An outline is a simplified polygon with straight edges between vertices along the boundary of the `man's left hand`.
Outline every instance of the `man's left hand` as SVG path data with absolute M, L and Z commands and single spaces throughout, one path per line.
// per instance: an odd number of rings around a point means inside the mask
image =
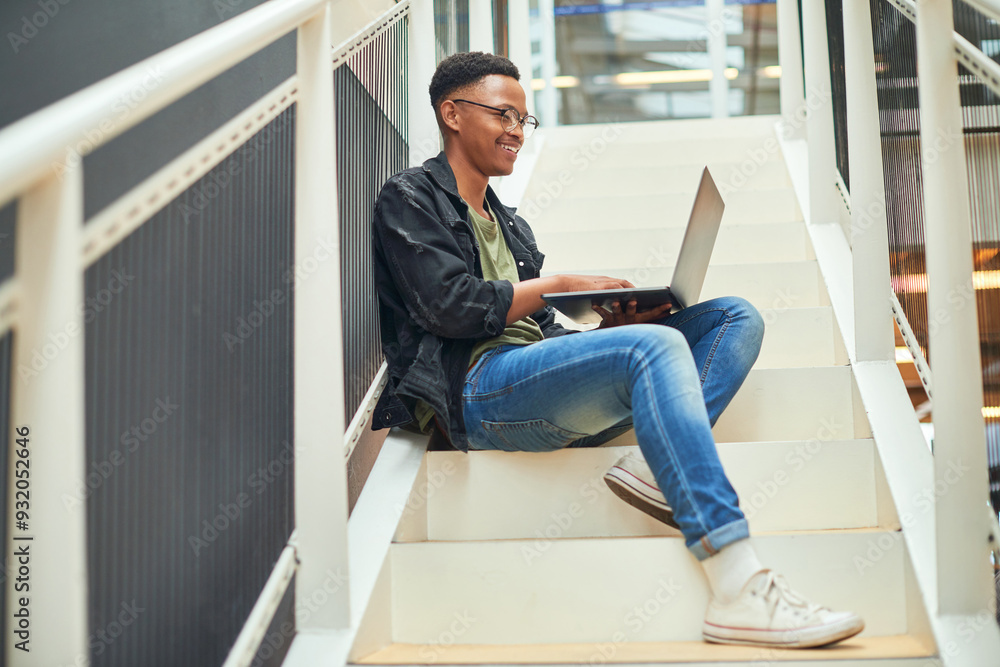
M 602 317 L 602 323 L 596 328 L 601 329 L 628 324 L 645 323 L 660 319 L 668 314 L 673 304 L 667 303 L 648 310 L 637 312 L 637 304 L 636 300 L 630 300 L 623 312 L 619 301 L 615 301 L 612 306 L 612 312 L 608 312 L 605 308 L 595 304 L 591 307 Z

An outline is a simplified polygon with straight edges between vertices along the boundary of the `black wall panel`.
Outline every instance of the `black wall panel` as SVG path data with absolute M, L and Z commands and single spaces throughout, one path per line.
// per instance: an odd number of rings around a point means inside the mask
M 0 48 L 0 128 L 264 2 L 260 0 L 181 0 L 124 2 L 107 0 L 7 0 L 0 4 L 0 32 L 5 36 Z M 234 67 L 85 158 L 85 216 L 90 217 L 153 172 L 201 140 L 241 110 L 295 72 L 295 38 L 293 33 Z M 124 120 L 134 107 L 133 99 L 122 100 L 114 106 L 106 121 L 113 124 Z M 156 72 L 151 72 L 148 88 L 156 87 Z M 137 99 L 147 92 L 139 88 L 131 97 Z M 99 126 L 91 130 L 97 137 L 103 133 Z
M 86 413 L 87 479 L 79 495 L 87 501 L 90 608 L 93 665 L 220 665 L 250 611 L 293 528 L 292 482 L 293 330 L 292 290 L 294 197 L 294 107 L 284 113 L 86 271 L 85 294 L 107 302 L 86 321 Z

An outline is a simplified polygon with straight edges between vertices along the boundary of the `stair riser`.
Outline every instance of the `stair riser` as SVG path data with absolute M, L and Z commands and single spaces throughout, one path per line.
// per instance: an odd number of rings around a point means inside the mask
M 717 442 L 761 442 L 787 440 L 815 441 L 843 440 L 867 436 L 863 428 L 858 428 L 854 421 L 850 368 L 846 366 L 778 369 L 753 369 L 712 430 Z M 614 445 L 636 445 L 634 432 L 629 432 L 608 443 Z
M 581 146 L 599 137 L 608 138 L 615 137 L 620 144 L 634 143 L 648 146 L 653 142 L 669 142 L 673 144 L 678 141 L 708 140 L 730 144 L 736 140 L 750 144 L 764 142 L 766 138 L 775 136 L 775 126 L 778 116 L 755 116 L 731 117 L 723 123 L 704 119 L 674 120 L 664 121 L 578 124 L 555 127 L 543 126 L 539 131 L 539 136 L 544 136 L 546 152 L 559 148 Z
M 794 368 L 827 366 L 846 362 L 846 355 L 838 354 L 837 334 L 831 307 L 764 309 L 761 314 L 765 324 L 765 334 L 755 368 Z
M 544 453 L 510 452 L 429 452 L 426 489 L 434 489 L 427 500 L 427 540 L 558 539 L 585 537 L 676 535 L 680 533 L 625 503 L 611 492 L 602 476 L 625 453 L 639 448 L 618 446 L 562 450 Z M 877 523 L 873 443 L 869 440 L 832 441 L 814 442 L 722 443 L 718 447 L 723 466 L 739 497 L 753 532 L 874 527 Z M 843 495 L 841 479 L 855 480 L 851 494 Z M 415 514 L 408 520 L 423 520 Z
M 699 566 L 680 538 L 648 538 L 624 544 L 619 540 L 569 540 L 395 544 L 392 549 L 393 641 L 440 644 L 445 632 L 450 643 L 475 644 L 594 642 L 616 638 L 621 642 L 699 640 L 709 589 Z M 852 609 L 865 619 L 867 636 L 898 635 L 906 631 L 903 561 L 905 546 L 898 540 L 860 574 L 855 562 L 878 544 L 880 532 L 830 534 L 772 535 L 752 538 L 763 563 L 784 574 L 800 593 L 835 609 Z M 464 619 L 460 633 L 451 629 L 457 617 Z
M 594 270 L 628 266 L 647 252 L 656 251 L 656 260 L 662 265 L 672 265 L 678 256 L 684 236 L 684 228 L 673 227 L 660 229 L 617 229 L 600 232 L 537 232 L 538 247 L 546 254 L 546 264 L 589 266 Z M 814 260 L 808 241 L 805 226 L 801 223 L 774 223 L 749 226 L 726 226 L 721 228 L 711 257 L 712 264 L 752 264 Z
M 777 142 L 773 137 L 747 139 L 710 143 L 700 140 L 662 140 L 651 138 L 644 141 L 633 141 L 616 134 L 616 128 L 610 125 L 607 130 L 565 146 L 546 146 L 537 163 L 537 169 L 547 171 L 557 171 L 564 168 L 582 168 L 586 164 L 599 164 L 605 168 L 660 168 L 677 165 L 702 166 L 720 163 L 741 163 L 745 161 L 758 166 L 769 163 L 784 164 L 780 151 L 776 150 Z M 656 143 L 662 143 L 662 147 L 650 146 Z
M 534 172 L 529 186 L 532 195 L 545 191 L 555 191 L 557 182 L 563 186 L 563 192 L 571 196 L 589 196 L 596 191 L 612 192 L 617 195 L 641 196 L 650 194 L 695 193 L 703 169 L 706 165 L 702 162 L 687 164 L 641 168 L 631 167 L 607 167 L 599 158 L 589 162 L 568 162 L 550 170 Z M 714 181 L 724 191 L 728 187 L 738 190 L 772 190 L 792 187 L 785 165 L 779 161 L 759 162 L 749 157 L 741 162 L 715 162 L 707 165 Z
M 554 187 L 551 192 L 535 191 L 526 194 L 517 211 L 537 233 L 556 231 L 601 231 L 617 228 L 642 228 L 687 227 L 695 193 L 666 195 L 573 197 Z M 726 205 L 721 225 L 776 223 L 802 221 L 802 216 L 794 194 L 790 189 L 769 191 L 740 190 L 722 195 Z
M 746 299 L 758 309 L 774 309 L 809 308 L 829 305 L 825 291 L 822 287 L 817 265 L 814 261 L 785 263 L 734 265 L 709 265 L 699 302 L 722 296 L 738 296 Z M 542 276 L 571 273 L 590 275 L 606 275 L 627 280 L 639 287 L 668 285 L 673 281 L 673 266 L 662 268 L 658 266 L 658 256 L 650 251 L 644 260 L 640 257 L 633 268 L 597 271 L 580 264 L 552 265 L 546 260 Z

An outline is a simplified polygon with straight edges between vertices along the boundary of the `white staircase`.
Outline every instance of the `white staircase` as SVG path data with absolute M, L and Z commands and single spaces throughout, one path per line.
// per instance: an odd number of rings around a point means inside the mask
M 605 486 L 601 476 L 620 455 L 637 446 L 631 433 L 602 447 L 541 453 L 475 452 L 427 452 L 370 599 L 349 660 L 358 664 L 553 664 L 652 663 L 721 665 L 813 663 L 891 667 L 940 665 L 874 442 L 774 131 L 774 116 L 716 120 L 557 128 L 548 132 L 519 211 L 529 219 L 546 258 L 545 273 L 598 273 L 625 277 L 642 286 L 668 283 L 702 167 L 708 165 L 728 205 L 702 298 L 734 294 L 751 300 L 764 314 L 766 332 L 760 360 L 715 429 L 722 461 L 738 493 L 763 563 L 781 572 L 807 597 L 834 608 L 858 611 L 867 623 L 862 635 L 827 649 L 778 650 L 706 644 L 699 633 L 708 596 L 707 582 L 678 533 L 622 502 Z M 594 146 L 589 161 L 579 147 Z

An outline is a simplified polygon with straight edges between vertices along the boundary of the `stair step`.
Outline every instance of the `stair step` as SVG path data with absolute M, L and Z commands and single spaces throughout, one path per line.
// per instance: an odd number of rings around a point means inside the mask
M 610 641 L 620 632 L 627 642 L 700 641 L 704 610 L 710 593 L 700 566 L 679 537 L 624 538 L 395 543 L 391 548 L 392 641 L 419 644 L 437 643 L 457 618 L 463 619 L 462 632 L 453 633 L 454 644 L 541 644 Z M 851 609 L 867 621 L 862 637 L 899 635 L 907 632 L 904 581 L 905 548 L 900 534 L 877 529 L 763 534 L 751 537 L 762 562 L 786 576 L 792 586 L 807 598 L 835 609 Z
M 608 267 L 632 266 L 636 268 L 651 268 L 673 265 L 678 256 L 685 232 L 684 227 L 667 227 L 658 229 L 610 229 L 599 231 L 539 231 L 536 235 L 538 246 L 546 255 L 546 262 L 562 265 L 573 264 L 599 270 Z M 815 259 L 804 223 L 796 222 L 725 226 L 721 228 L 711 257 L 713 264 L 742 264 L 802 261 Z
M 835 661 L 837 667 L 868 665 L 872 667 L 935 667 L 941 664 L 927 647 L 909 634 L 877 637 L 855 637 L 828 648 L 802 649 L 772 649 L 743 646 L 730 646 L 698 642 L 615 642 L 614 638 L 602 643 L 550 644 L 505 644 L 475 645 L 447 643 L 447 637 L 437 644 L 416 644 L 394 643 L 381 650 L 356 660 L 356 664 L 395 665 L 442 664 L 446 665 L 483 664 L 549 665 L 568 664 L 584 665 L 649 663 L 709 667 L 713 665 L 763 666 L 776 661 L 790 666 L 815 661 Z
M 695 119 L 610 123 L 575 124 L 555 127 L 543 126 L 539 131 L 539 135 L 545 135 L 545 151 L 563 147 L 577 147 L 599 138 L 610 140 L 613 136 L 615 143 L 627 144 L 632 143 L 645 145 L 648 150 L 651 143 L 681 140 L 700 140 L 702 144 L 741 141 L 751 143 L 764 141 L 768 137 L 775 136 L 774 127 L 780 116 L 776 115 L 759 115 L 714 119 Z
M 753 369 L 732 401 L 720 417 L 712 431 L 716 442 L 763 442 L 783 440 L 814 441 L 846 440 L 869 437 L 866 421 L 856 425 L 853 403 L 853 380 L 850 366 L 831 366 L 825 367 Z M 630 431 L 606 444 L 611 445 L 637 445 L 634 432 Z M 862 413 L 858 418 L 864 420 Z
M 762 160 L 759 152 L 739 161 L 661 165 L 646 167 L 605 165 L 601 159 L 587 160 L 581 156 L 567 163 L 553 164 L 546 160 L 554 168 L 545 170 L 534 169 L 529 186 L 532 197 L 546 191 L 553 196 L 569 196 L 590 195 L 595 192 L 612 192 L 616 195 L 638 196 L 653 193 L 695 193 L 703 169 L 706 165 L 725 199 L 730 189 L 767 190 L 792 187 L 786 164 L 778 160 Z
M 428 495 L 426 510 L 426 539 L 438 541 L 547 538 L 678 536 L 679 532 L 621 501 L 607 486 L 602 476 L 620 457 L 631 451 L 639 452 L 638 446 L 606 446 L 590 448 L 569 448 L 551 452 L 443 451 L 427 452 L 426 471 L 419 483 L 435 490 Z M 717 446 L 723 466 L 736 491 L 753 532 L 875 527 L 878 523 L 875 490 L 875 451 L 871 440 L 795 441 L 722 443 Z M 425 534 L 409 524 L 398 531 L 396 537 Z M 852 493 L 844 497 L 842 479 L 852 479 Z M 412 513 L 404 517 L 404 522 L 424 522 L 424 516 Z
M 813 367 L 847 364 L 847 355 L 840 342 L 836 331 L 832 308 L 827 305 L 810 308 L 773 308 L 760 310 L 765 326 L 765 334 L 761 350 L 754 368 L 771 368 Z M 565 327 L 584 330 L 597 325 L 579 325 L 557 312 L 557 321 Z
M 648 194 L 633 196 L 600 194 L 592 196 L 553 196 L 543 190 L 534 190 L 526 192 L 518 211 L 537 233 L 557 231 L 597 231 L 622 228 L 641 228 L 686 227 L 694 199 L 696 180 L 689 192 L 674 194 Z M 726 206 L 722 221 L 723 226 L 745 224 L 792 222 L 803 220 L 794 191 L 789 188 L 770 190 L 741 189 L 722 195 Z
M 759 309 L 769 309 L 808 308 L 829 305 L 829 299 L 822 284 L 816 260 L 795 262 L 781 262 L 761 264 L 717 264 L 709 266 L 699 301 L 724 296 L 739 296 L 746 299 Z M 606 275 L 627 280 L 638 286 L 668 285 L 672 282 L 674 267 L 654 268 L 628 268 L 597 270 L 577 263 L 562 265 L 546 260 L 542 276 L 569 273 L 589 275 Z M 635 266 L 644 267 L 644 261 L 640 258 Z
M 820 441 L 845 440 L 868 436 L 866 422 L 856 426 L 853 405 L 851 368 L 845 365 L 833 367 L 753 369 L 744 383 L 713 429 L 716 442 L 762 442 L 783 440 Z M 609 442 L 606 446 L 637 445 L 634 432 L 630 431 Z
M 698 139 L 662 139 L 654 138 L 646 142 L 616 139 L 612 130 L 602 136 L 598 135 L 589 140 L 563 146 L 546 145 L 536 164 L 536 169 L 548 171 L 577 167 L 582 170 L 586 164 L 599 164 L 605 168 L 645 168 L 677 165 L 704 166 L 716 163 L 751 161 L 755 164 L 765 164 L 771 162 L 784 164 L 783 157 L 778 149 L 768 153 L 767 147 L 777 146 L 777 140 L 773 137 L 732 138 L 725 141 L 708 142 Z
M 827 306 L 810 308 L 774 308 L 760 310 L 765 324 L 765 334 L 755 368 L 782 368 L 828 366 L 847 363 L 847 355 L 839 339 L 832 308 Z

